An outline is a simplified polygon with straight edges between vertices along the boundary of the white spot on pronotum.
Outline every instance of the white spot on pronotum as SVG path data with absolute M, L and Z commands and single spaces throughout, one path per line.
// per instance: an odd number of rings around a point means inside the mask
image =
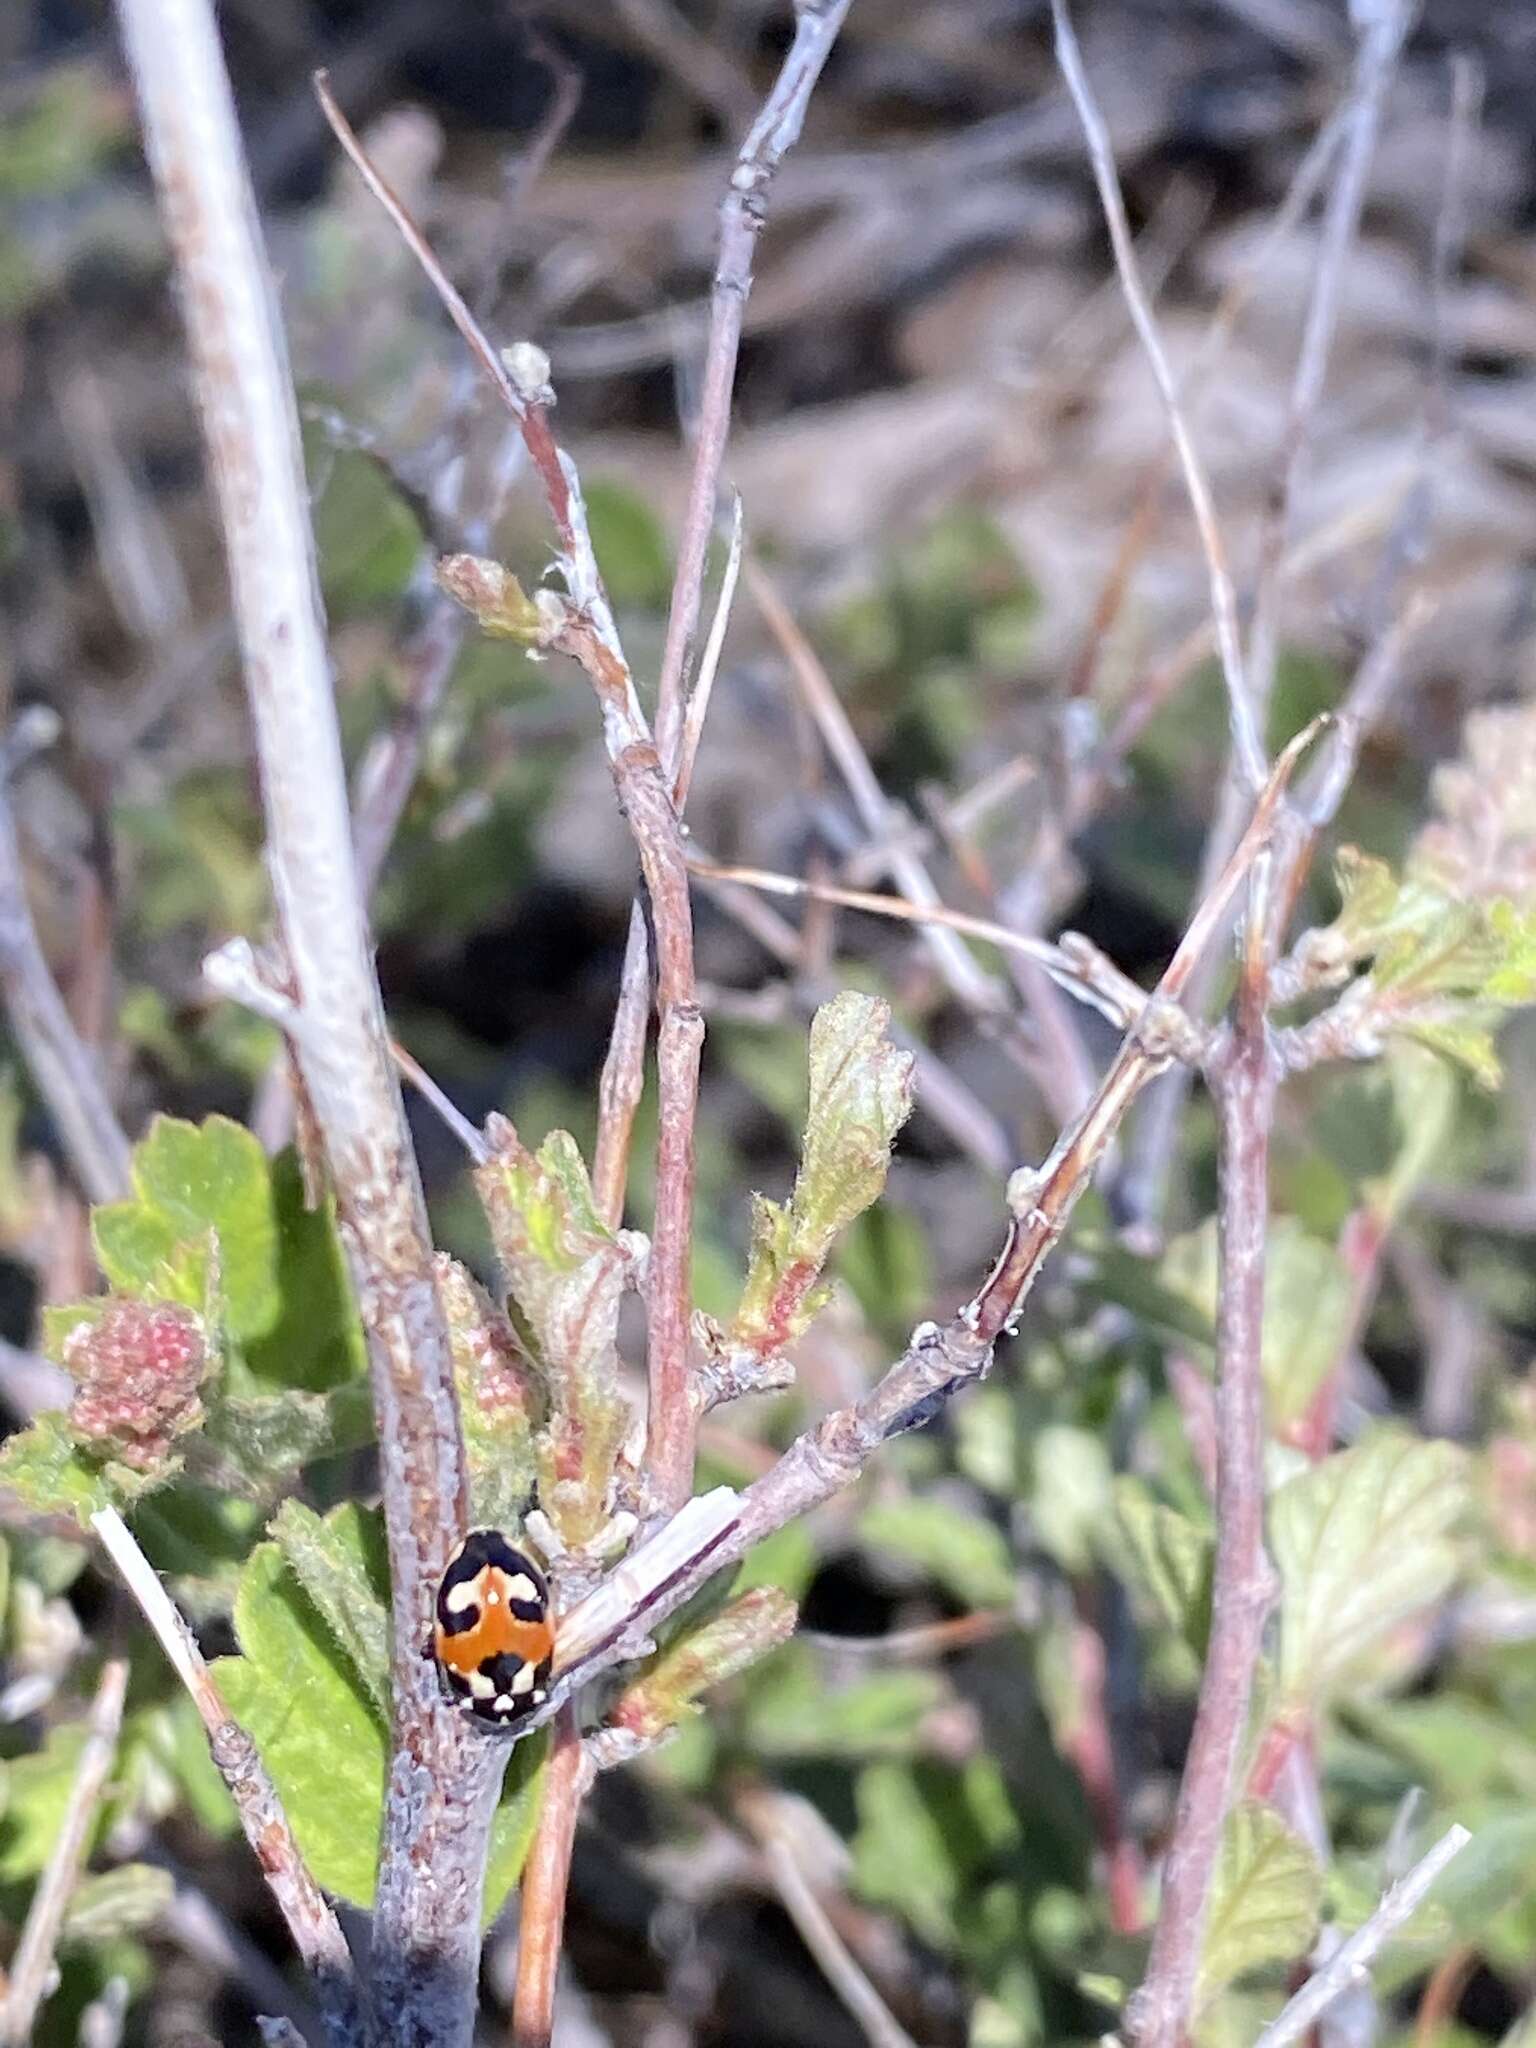
M 511 1680 L 511 1692 L 519 1695 L 530 1691 L 534 1684 L 536 1673 L 534 1665 L 524 1663 Z
M 508 1694 L 497 1695 L 493 1703 L 495 1712 L 499 1714 L 510 1714 L 513 1708 L 514 1702 Z
M 537 1602 L 539 1597 L 537 1587 L 528 1575 L 520 1573 L 509 1578 L 506 1583 L 507 1596 L 514 1600 Z
M 449 1588 L 445 1598 L 445 1608 L 451 1614 L 460 1614 L 479 1605 L 479 1595 L 476 1582 L 467 1581 Z
M 494 1681 L 484 1673 L 477 1671 L 469 1675 L 469 1685 L 472 1696 L 476 1699 L 483 1700 L 494 1698 L 496 1690 Z

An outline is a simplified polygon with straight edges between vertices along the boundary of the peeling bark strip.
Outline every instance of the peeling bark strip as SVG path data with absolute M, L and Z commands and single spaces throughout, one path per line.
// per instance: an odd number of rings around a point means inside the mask
M 498 1776 L 456 1718 L 440 1708 L 422 1643 L 434 1587 L 462 1513 L 464 1473 L 446 1330 L 434 1284 L 424 1205 L 389 1055 L 357 881 L 291 383 L 229 89 L 208 0 L 118 0 L 152 168 L 180 280 L 200 410 L 224 529 L 247 692 L 256 735 L 278 923 L 295 1004 L 290 1035 L 337 1194 L 339 1222 L 368 1343 L 377 1411 L 393 1586 L 395 1726 L 370 1974 L 379 2041 L 456 2048 L 470 2039 L 479 1951 L 479 1901 L 488 1823 Z

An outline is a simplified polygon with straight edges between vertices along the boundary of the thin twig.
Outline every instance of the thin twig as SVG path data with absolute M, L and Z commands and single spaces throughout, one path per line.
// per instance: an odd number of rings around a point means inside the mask
M 1155 378 L 1174 439 L 1206 561 L 1213 614 L 1226 687 L 1234 758 L 1251 793 L 1262 786 L 1266 773 L 1266 758 L 1256 708 L 1244 670 L 1235 593 L 1208 478 L 1188 425 L 1177 382 L 1170 367 L 1142 286 L 1107 129 L 1089 87 L 1065 0 L 1052 0 L 1057 58 L 1082 124 L 1125 299 Z
M 92 1515 L 92 1526 L 143 1613 L 204 1723 L 213 1759 L 229 1791 L 242 1826 L 307 1969 L 336 2048 L 357 2048 L 364 2035 L 351 1956 L 337 1919 L 309 1873 L 280 1800 L 248 1734 L 233 1719 L 182 1616 L 117 1511 L 109 1508 Z
M 425 1207 L 388 1044 L 358 883 L 293 392 L 235 114 L 209 0 L 118 0 L 153 172 L 181 283 L 203 429 L 212 459 L 262 783 L 269 862 L 286 976 L 297 1016 L 293 1050 L 336 1194 L 338 1223 L 370 1352 L 393 1592 L 395 1725 L 371 1955 L 371 1986 L 401 2037 L 449 2047 L 469 2039 L 479 1957 L 478 1905 L 493 1800 L 476 1796 L 486 1763 L 460 1718 L 445 1710 L 420 1646 L 430 1627 L 432 1594 L 466 1510 L 465 1475 L 446 1326 L 437 1294 Z
M 483 1133 L 467 1119 L 433 1078 L 398 1041 L 390 1039 L 390 1053 L 395 1065 L 403 1077 L 410 1082 L 477 1165 L 485 1164 L 491 1155 Z
M 864 827 L 882 853 L 885 865 L 910 903 L 928 910 L 941 904 L 938 891 L 918 854 L 901 840 L 901 816 L 886 797 L 821 660 L 765 569 L 750 554 L 744 567 L 748 588 L 787 662 L 792 677 L 849 792 Z M 995 1017 L 1012 1008 L 998 982 L 983 969 L 957 937 L 939 923 L 925 927 L 925 943 L 953 995 L 976 1014 Z
M 733 498 L 730 536 L 715 611 L 686 713 L 673 794 L 680 813 L 685 806 L 703 729 L 728 630 L 743 556 L 744 524 L 741 499 L 738 494 Z
M 779 1809 L 782 1796 L 765 1786 L 748 1786 L 737 1796 L 736 1811 L 760 1847 L 768 1875 L 785 1910 L 832 1990 L 862 2031 L 871 2048 L 916 2048 L 911 2036 L 902 2028 L 840 1935 L 796 1853 L 793 1830 L 786 1826 Z
M 74 1171 L 91 1202 L 105 1203 L 120 1199 L 130 1191 L 130 1147 L 113 1110 L 95 1058 L 78 1035 L 43 952 L 26 894 L 24 873 L 8 792 L 0 777 L 0 982 L 11 1026 L 36 1087 L 55 1122 Z
M 105 1664 L 90 1711 L 87 1736 L 46 1865 L 37 1882 L 13 1961 L 0 2015 L 0 2042 L 7 2048 L 24 2048 L 31 2038 L 35 2017 L 46 1995 L 58 1937 L 84 1863 L 91 1826 L 116 1755 L 129 1670 L 127 1659 L 112 1659 Z
M 550 2048 L 572 1851 L 581 1808 L 594 1771 L 585 1751 L 575 1705 L 568 1704 L 558 1718 L 553 1746 L 544 1773 L 538 1826 L 522 1879 L 517 1966 L 510 2048 Z
M 1336 318 L 1343 271 L 1357 230 L 1367 175 L 1408 12 L 1402 0 L 1382 0 L 1357 14 L 1363 28 L 1343 109 L 1344 134 L 1338 169 L 1324 213 L 1317 264 L 1288 401 L 1281 460 L 1282 467 L 1261 536 L 1245 675 L 1258 728 L 1265 724 L 1273 684 L 1282 572 L 1314 414 L 1321 394 Z M 1149 1097 L 1132 1145 L 1133 1169 L 1121 1194 L 1146 1218 L 1161 1206 L 1175 1132 L 1188 1088 L 1187 1078 L 1175 1072 Z M 1243 772 L 1235 746 L 1220 793 L 1202 865 L 1201 889 L 1224 861 L 1238 831 L 1243 807 Z
M 1386 1942 L 1406 1925 L 1447 1865 L 1472 1840 L 1469 1830 L 1458 1824 L 1452 1826 L 1431 1851 L 1385 1894 L 1375 1912 L 1336 1952 L 1329 1962 L 1292 1998 L 1279 2015 L 1258 2037 L 1253 2048 L 1288 2048 L 1305 2037 L 1337 1997 L 1361 1979 Z
M 795 36 L 776 81 L 740 151 L 721 206 L 720 231 L 696 443 L 658 684 L 656 740 L 679 814 L 686 799 L 708 694 L 704 672 L 689 704 L 685 672 L 701 607 L 704 574 L 729 426 L 735 371 L 757 237 L 765 223 L 770 187 L 781 160 L 798 138 L 808 102 L 851 0 L 815 0 L 799 9 Z M 605 1213 L 621 1213 L 634 1118 L 642 1092 L 650 939 L 638 904 L 631 915 L 614 1022 L 601 1080 L 593 1184 Z M 682 1431 L 667 1415 L 681 1391 L 673 1376 L 665 1385 L 652 1374 L 649 1461 L 661 1449 L 663 1491 L 679 1495 L 681 1449 L 666 1450 L 656 1438 Z M 716 617 L 722 634 L 740 562 L 739 517 Z M 658 1157 L 658 1213 L 661 1217 L 661 1161 Z
M 1084 941 L 1053 943 L 1023 934 L 993 920 L 950 909 L 939 903 L 920 905 L 900 897 L 820 882 L 739 864 L 720 863 L 696 854 L 688 860 L 691 870 L 703 880 L 739 884 L 783 897 L 811 899 L 921 926 L 936 925 L 1022 956 L 1043 966 L 1057 984 L 1123 1028 L 1140 1014 L 1146 993 Z
M 755 245 L 765 222 L 772 181 L 785 155 L 799 138 L 809 100 L 847 14 L 850 0 L 799 0 L 793 41 L 775 82 L 739 152 L 723 198 L 695 449 L 658 683 L 656 734 L 663 760 L 670 765 L 678 759 L 685 711 L 686 671 L 701 606 L 705 563 L 714 523 L 719 474 L 727 440 L 742 325 L 751 288 Z
M 1358 229 L 1368 174 L 1388 90 L 1411 13 L 1404 0 L 1375 0 L 1373 5 L 1353 10 L 1360 38 L 1347 99 L 1347 127 L 1337 175 L 1324 212 L 1317 263 L 1287 404 L 1279 478 L 1260 541 L 1247 667 L 1256 718 L 1264 718 L 1272 689 L 1278 638 L 1278 566 L 1288 539 L 1332 345 L 1345 269 Z

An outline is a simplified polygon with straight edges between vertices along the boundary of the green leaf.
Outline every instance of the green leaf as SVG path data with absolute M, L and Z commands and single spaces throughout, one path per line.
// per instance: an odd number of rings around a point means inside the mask
M 979 1754 L 959 1768 L 932 1762 L 880 1762 L 864 1767 L 854 1785 L 858 1825 L 852 1846 L 856 1888 L 868 1901 L 899 1911 L 920 1936 L 941 1950 L 970 1945 L 970 1936 L 980 1935 L 979 1948 L 989 1947 L 989 1929 L 974 1925 L 967 1910 L 974 1883 L 1020 1846 L 1020 1824 L 995 1758 Z M 1002 1900 L 1010 1950 L 1017 1951 L 1019 1933 L 1014 1902 Z
M 912 1109 L 913 1059 L 889 1042 L 889 1006 L 879 999 L 847 990 L 820 1008 L 812 1022 L 809 1049 L 809 1097 L 799 1172 L 787 1206 L 755 1196 L 749 1271 L 726 1343 L 771 1356 L 801 1335 L 827 1298 L 818 1281 L 835 1239 L 882 1193 L 896 1136 Z
M 1255 1970 L 1295 1961 L 1307 1953 L 1315 1936 L 1321 1903 L 1322 1875 L 1310 1850 L 1269 1805 L 1244 1801 L 1229 1814 L 1214 1878 L 1194 2002 L 1198 2011 L 1223 1989 Z
M 50 1411 L 39 1415 L 30 1426 L 7 1439 L 0 1451 L 0 1484 L 36 1511 L 72 1514 L 85 1526 L 91 1515 L 112 1505 L 124 1509 L 174 1477 L 178 1468 L 173 1460 L 152 1474 L 136 1472 L 114 1460 L 101 1460 L 80 1447 L 71 1436 L 63 1413 Z
M 1108 1453 L 1098 1434 L 1063 1423 L 1051 1423 L 1036 1432 L 1032 1448 L 1033 1481 L 1030 1500 L 1031 1517 L 1042 1546 L 1068 1574 L 1086 1573 L 1100 1555 L 1111 1508 L 1112 1472 Z
M 258 1545 L 243 1572 L 233 1617 L 242 1655 L 218 1660 L 212 1670 L 233 1714 L 251 1735 L 282 1798 L 306 1860 L 320 1885 L 361 1906 L 371 1904 L 376 1877 L 388 1745 L 384 1728 L 330 1632 L 288 1568 L 277 1544 Z
M 898 1912 L 922 1939 L 942 1952 L 951 1949 L 956 1939 L 955 1917 L 964 1880 L 937 1802 L 908 1768 L 896 1763 L 870 1765 L 860 1772 L 854 1789 L 859 1823 L 853 1843 L 854 1879 L 859 1894 L 871 1904 Z
M 318 1615 L 323 1619 L 377 1712 L 381 1725 L 388 1728 L 390 1716 L 389 1645 L 389 1566 L 381 1514 L 355 1503 L 343 1503 L 323 1519 L 297 1500 L 284 1502 L 271 1522 L 271 1534 Z
M 1286 1696 L 1304 1699 L 1324 1696 L 1391 1631 L 1440 1602 L 1454 1582 L 1460 1561 L 1454 1532 L 1469 1503 L 1465 1454 L 1447 1442 L 1424 1442 L 1383 1429 L 1353 1449 L 1335 1454 L 1281 1486 L 1270 1500 L 1269 1543 L 1282 1582 L 1280 1681 Z
M 0 1882 L 10 1883 L 35 1877 L 46 1865 L 56 1845 L 88 1733 L 82 1721 L 63 1724 L 50 1731 L 41 1750 L 7 1763 L 4 1768 L 4 1811 L 0 1821 Z M 99 1815 L 92 1836 L 100 1829 L 103 1817 Z
M 549 1744 L 549 1730 L 542 1730 L 521 1740 L 512 1751 L 497 1811 L 492 1823 L 482 1907 L 482 1925 L 488 1926 L 499 1912 L 521 1874 L 536 1831 L 543 1793 L 543 1771 Z
M 1119 1526 L 1125 1536 L 1136 1577 L 1167 1621 L 1197 1656 L 1203 1658 L 1210 1627 L 1214 1540 L 1212 1533 L 1172 1508 L 1154 1500 L 1141 1480 L 1125 1475 L 1114 1483 L 1114 1500 Z
M 256 1136 L 228 1118 L 213 1115 L 200 1126 L 160 1115 L 134 1150 L 131 1168 L 136 1200 L 96 1210 L 92 1219 L 98 1252 L 109 1281 L 122 1291 L 143 1294 L 154 1288 L 156 1262 L 166 1260 L 173 1248 L 201 1242 L 212 1229 L 219 1245 L 220 1284 L 229 1331 L 240 1342 L 269 1329 L 279 1309 L 276 1276 L 277 1236 L 268 1160 Z
M 815 1541 L 803 1519 L 789 1522 L 749 1550 L 743 1559 L 732 1584 L 732 1593 L 740 1593 L 761 1585 L 774 1585 L 798 1600 L 803 1596 L 815 1574 L 818 1561 Z
M 664 530 L 654 509 L 645 498 L 621 481 L 599 477 L 585 479 L 585 498 L 594 548 L 613 602 L 622 607 L 661 609 L 665 604 L 671 585 L 671 563 Z
M 365 1365 L 363 1342 L 329 1202 L 306 1209 L 301 1169 L 292 1151 L 271 1163 L 253 1134 L 226 1118 L 215 1116 L 198 1125 L 159 1116 L 133 1153 L 134 1199 L 96 1209 L 91 1222 L 98 1258 L 112 1287 L 145 1300 L 171 1300 L 204 1312 L 233 1340 L 250 1375 L 274 1387 L 326 1391 L 360 1375 Z
M 98 1942 L 148 1930 L 170 1904 L 175 1892 L 175 1881 L 170 1872 L 153 1865 L 129 1862 L 97 1875 L 83 1877 L 71 1897 L 60 1938 L 67 1942 Z
M 1504 1009 L 1536 1000 L 1536 902 L 1510 902 L 1492 891 L 1507 885 L 1499 876 L 1482 875 L 1479 886 L 1447 888 L 1435 859 L 1411 858 L 1403 875 L 1352 847 L 1341 850 L 1337 870 L 1342 906 L 1331 926 L 1305 934 L 1297 949 L 1301 963 L 1337 981 L 1356 968 L 1365 968 L 1339 1001 L 1363 1043 L 1387 1033 L 1406 1035 L 1463 1064 L 1482 1085 L 1496 1086 L 1499 1070 L 1492 1036 Z M 1519 860 L 1511 861 L 1509 886 L 1517 885 Z
M 231 1487 L 256 1498 L 269 1497 L 274 1483 L 334 1447 L 333 1408 L 327 1395 L 294 1391 L 254 1396 L 223 1395 L 210 1400 L 205 1428 L 206 1439 L 225 1461 L 222 1476 Z
M 270 1163 L 270 1189 L 275 1258 L 275 1314 L 269 1325 L 248 1335 L 244 1342 L 245 1363 L 256 1378 L 276 1387 L 326 1392 L 365 1374 L 367 1361 L 364 1339 L 335 1222 L 333 1201 L 328 1196 L 314 1209 L 306 1207 L 303 1174 L 296 1152 L 290 1148 Z
M 930 1497 L 913 1497 L 897 1502 L 871 1504 L 860 1518 L 860 1534 L 864 1544 L 922 1568 L 951 1596 L 967 1608 L 1010 1607 L 1016 1592 L 1016 1571 L 1006 1536 L 996 1525 L 943 1500 Z

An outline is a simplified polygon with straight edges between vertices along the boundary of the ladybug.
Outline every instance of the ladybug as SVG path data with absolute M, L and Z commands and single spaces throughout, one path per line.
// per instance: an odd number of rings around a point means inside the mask
M 429 1647 L 446 1697 L 472 1718 L 491 1727 L 506 1728 L 543 1703 L 547 1696 L 554 1643 L 546 1580 L 537 1566 L 496 1530 L 475 1530 L 465 1536 L 448 1563 L 436 1596 L 436 1622 Z

